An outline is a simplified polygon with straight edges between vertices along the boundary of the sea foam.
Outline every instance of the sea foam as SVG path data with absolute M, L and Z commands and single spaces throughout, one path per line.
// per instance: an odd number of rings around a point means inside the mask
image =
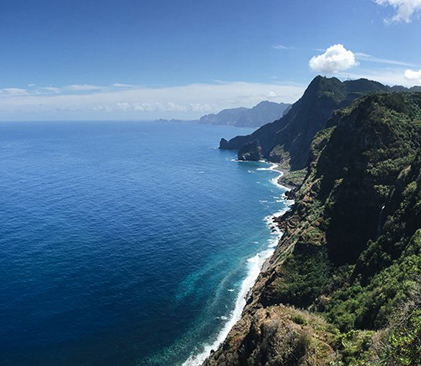
M 183 363 L 183 366 L 200 366 L 210 354 L 212 350 L 216 350 L 226 337 L 237 321 L 241 318 L 241 314 L 246 304 L 247 296 L 250 290 L 254 284 L 266 259 L 267 259 L 273 254 L 274 250 L 269 248 L 259 253 L 254 257 L 248 259 L 248 273 L 241 286 L 236 302 L 235 307 L 228 321 L 221 330 L 212 344 L 208 344 L 204 346 L 204 350 L 200 354 L 191 356 L 188 360 Z
M 273 237 L 268 240 L 268 247 L 254 256 L 247 259 L 248 272 L 246 277 L 243 281 L 238 295 L 236 300 L 235 307 L 230 315 L 229 319 L 212 343 L 203 345 L 203 351 L 198 354 L 190 356 L 182 365 L 185 366 L 199 366 L 208 358 L 212 351 L 216 350 L 226 338 L 233 327 L 241 317 L 242 312 L 246 304 L 249 294 L 257 279 L 264 264 L 273 254 L 277 245 L 283 234 L 274 220 L 280 217 L 288 211 L 293 201 L 285 201 L 286 206 L 283 210 L 268 216 L 265 219 Z M 278 164 L 274 164 L 267 168 L 258 168 L 255 170 L 265 170 L 276 171 L 280 174 L 269 181 L 283 190 L 289 190 L 277 182 L 283 173 L 276 170 Z

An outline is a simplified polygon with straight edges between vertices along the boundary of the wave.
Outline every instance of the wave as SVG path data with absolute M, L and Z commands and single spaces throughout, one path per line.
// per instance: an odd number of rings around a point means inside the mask
M 255 170 L 260 171 L 273 171 L 277 170 L 278 164 L 269 162 L 262 160 L 261 163 L 270 164 L 270 166 L 268 167 L 264 167 L 258 168 Z
M 195 355 L 191 355 L 181 366 L 199 366 L 208 358 L 212 351 L 216 350 L 226 338 L 233 327 L 241 317 L 242 312 L 246 304 L 249 294 L 257 279 L 264 264 L 273 254 L 277 245 L 283 234 L 279 227 L 276 223 L 275 219 L 285 214 L 290 208 L 293 201 L 282 200 L 285 202 L 285 208 L 282 210 L 266 217 L 265 219 L 273 237 L 268 240 L 268 248 L 258 253 L 253 257 L 247 259 L 248 270 L 246 278 L 243 281 L 238 295 L 236 300 L 235 307 L 226 323 L 215 339 L 212 344 L 205 344 L 201 353 Z M 268 170 L 280 172 L 278 176 L 270 180 L 273 183 L 278 187 L 284 190 L 289 190 L 277 182 L 283 173 L 276 169 L 279 165 L 273 164 L 267 168 L 258 168 L 255 170 Z
M 266 161 L 260 161 L 267 164 L 272 164 L 268 167 L 264 167 L 258 168 L 255 170 L 260 171 L 275 171 L 279 173 L 279 175 L 278 176 L 271 179 L 270 182 L 280 188 L 286 191 L 290 191 L 290 188 L 283 186 L 280 182 L 279 184 L 279 180 L 283 175 L 284 174 L 283 172 L 279 170 L 279 164 L 275 163 L 270 163 Z
M 190 356 L 188 360 L 183 363 L 183 366 L 200 366 L 211 353 L 211 351 L 217 349 L 222 342 L 223 342 L 234 325 L 241 317 L 242 311 L 245 306 L 249 292 L 256 280 L 264 263 L 273 253 L 275 249 L 269 248 L 259 253 L 254 257 L 248 259 L 248 273 L 241 286 L 239 294 L 236 301 L 235 308 L 231 314 L 228 321 L 221 330 L 212 344 L 208 344 L 204 346 L 204 350 L 200 354 L 196 355 Z

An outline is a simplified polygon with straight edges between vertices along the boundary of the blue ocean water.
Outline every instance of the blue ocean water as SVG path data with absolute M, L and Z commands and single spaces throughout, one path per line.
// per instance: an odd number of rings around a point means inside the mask
M 238 295 L 258 253 L 266 250 L 272 236 L 264 217 L 285 208 L 282 189 L 270 182 L 278 173 L 261 169 L 265 164 L 234 162 L 235 152 L 216 150 L 220 137 L 231 137 L 240 133 L 247 134 L 250 130 L 231 127 L 145 122 L 98 122 L 0 123 L 0 364 L 5 366 L 94 365 L 180 365 L 193 355 L 201 353 L 206 345 L 212 345 L 233 313 Z

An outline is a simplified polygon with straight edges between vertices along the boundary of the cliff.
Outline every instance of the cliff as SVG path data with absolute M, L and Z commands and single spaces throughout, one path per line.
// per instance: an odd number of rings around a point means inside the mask
M 284 167 L 293 170 L 300 170 L 307 166 L 311 142 L 317 132 L 325 128 L 327 121 L 335 110 L 348 106 L 356 99 L 366 94 L 391 90 L 391 88 L 374 81 L 363 79 L 342 82 L 336 78 L 328 78 L 317 76 L 310 84 L 301 98 L 295 103 L 284 117 L 261 127 L 252 134 L 247 136 L 237 136 L 219 148 L 237 150 L 244 145 L 254 141 L 258 141 L 264 158 L 270 161 L 282 163 Z
M 318 100 L 306 113 L 317 117 L 318 125 L 325 127 L 316 133 L 308 147 L 309 155 L 304 181 L 295 192 L 295 206 L 279 222 L 285 233 L 267 267 L 257 280 L 242 316 L 220 348 L 214 352 L 203 365 L 421 365 L 421 351 L 421 93 L 380 93 L 362 97 L 344 109 L 331 114 L 332 107 L 354 98 L 343 94 L 325 109 L 321 109 Z M 330 113 L 331 118 L 321 123 L 322 117 Z M 340 91 L 344 83 L 333 81 Z M 319 108 L 319 112 L 312 114 L 312 107 Z M 266 145 L 259 142 L 264 155 Z M 360 90 L 359 84 L 348 84 Z M 324 82 L 325 78 L 319 78 L 317 82 Z

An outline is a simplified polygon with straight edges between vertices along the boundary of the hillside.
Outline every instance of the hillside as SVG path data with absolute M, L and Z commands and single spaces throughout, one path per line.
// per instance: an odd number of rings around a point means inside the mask
M 199 123 L 204 124 L 229 125 L 240 127 L 259 127 L 282 117 L 285 111 L 287 111 L 291 104 L 281 103 L 276 103 L 267 101 L 263 101 L 252 108 L 244 108 L 226 109 L 216 114 L 209 114 L 200 118 Z
M 261 127 L 252 134 L 247 136 L 239 136 L 228 141 L 221 139 L 220 149 L 227 149 L 240 150 L 239 159 L 248 160 L 249 155 L 256 157 L 256 153 L 250 151 L 256 148 L 249 144 L 256 142 L 260 145 L 261 153 L 258 159 L 264 158 L 271 161 L 283 163 L 284 167 L 294 170 L 299 170 L 306 167 L 311 142 L 317 132 L 324 128 L 327 120 L 336 109 L 344 108 L 357 98 L 369 93 L 385 91 L 390 91 L 389 87 L 376 82 L 363 79 L 342 82 L 336 78 L 328 78 L 317 76 L 310 84 L 301 99 L 295 103 L 284 117 Z
M 285 215 L 279 222 L 285 233 L 266 269 L 258 278 L 241 319 L 234 327 L 221 347 L 212 354 L 204 365 L 421 365 L 421 351 L 421 93 L 381 93 L 363 97 L 336 113 L 324 124 L 326 128 L 316 134 L 309 147 L 310 154 L 304 182 L 294 193 L 296 202 L 292 211 Z M 336 99 L 344 101 L 349 97 L 342 95 Z M 358 84 L 351 84 L 360 90 Z

